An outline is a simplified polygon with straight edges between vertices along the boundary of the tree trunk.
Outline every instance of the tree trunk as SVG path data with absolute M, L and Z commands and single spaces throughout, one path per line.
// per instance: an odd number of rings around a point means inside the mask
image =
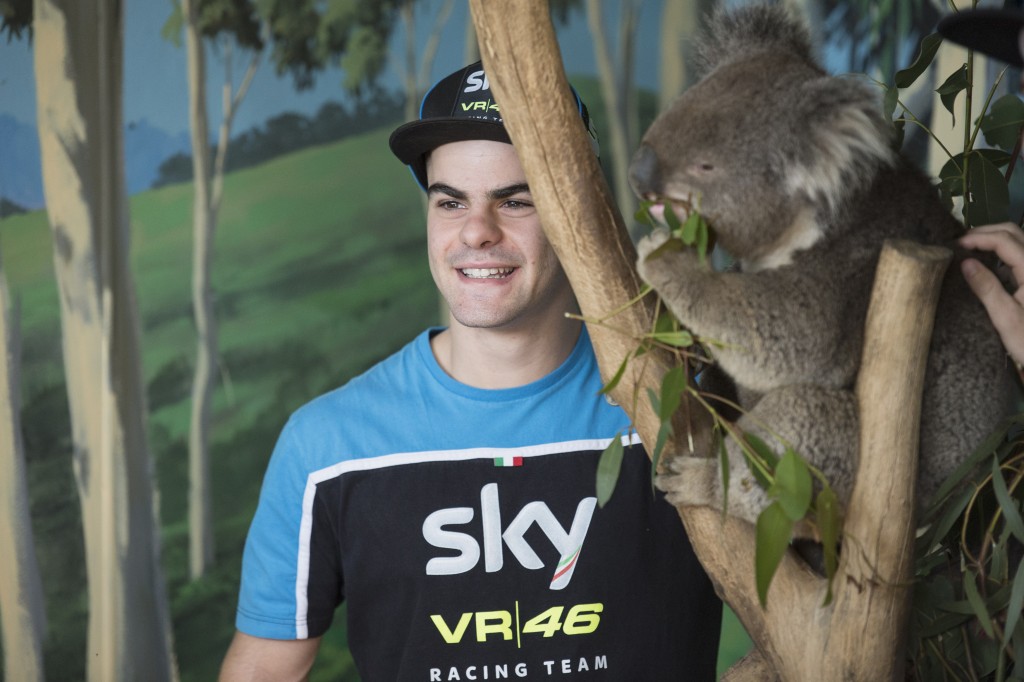
M 694 70 L 689 66 L 692 53 L 692 39 L 697 33 L 701 18 L 711 11 L 713 3 L 709 0 L 693 0 L 686 2 L 665 2 L 662 10 L 660 42 L 659 79 L 659 111 L 665 111 L 671 104 L 695 79 Z
M 38 123 L 45 198 L 55 246 L 55 270 L 60 298 L 64 360 L 71 417 L 75 473 L 81 500 L 89 588 L 88 679 L 97 682 L 144 679 L 159 681 L 176 679 L 166 594 L 159 558 L 158 512 L 154 502 L 154 479 L 145 431 L 146 403 L 139 358 L 139 326 L 133 279 L 129 267 L 129 229 L 124 173 L 122 94 L 123 48 L 123 4 L 114 0 L 37 0 L 34 4 L 34 48 Z
M 193 163 L 193 248 L 192 281 L 193 314 L 198 336 L 191 399 L 191 417 L 189 441 L 189 507 L 190 575 L 194 579 L 202 576 L 213 560 L 213 542 L 210 512 L 209 469 L 209 436 L 211 404 L 217 371 L 217 326 L 210 276 L 214 239 L 214 217 L 211 211 L 211 164 L 205 88 L 205 52 L 199 25 L 195 0 L 183 0 L 189 91 L 189 114 Z
M 731 679 L 760 679 L 885 680 L 899 679 L 911 579 L 910 564 L 917 425 L 927 348 L 939 282 L 950 256 L 945 250 L 903 244 L 883 250 L 868 322 L 864 361 L 858 383 L 862 446 L 857 481 L 844 526 L 846 539 L 830 606 L 822 607 L 826 584 L 793 556 L 786 556 L 773 581 L 766 611 L 759 608 L 754 579 L 754 535 L 752 526 L 708 508 L 683 508 L 679 510 L 692 544 L 720 594 L 737 613 L 760 650 Z M 516 30 L 515 17 L 543 15 L 544 0 L 508 0 L 502 3 L 470 0 L 484 60 L 509 133 L 517 148 L 547 234 L 570 279 L 586 319 L 596 320 L 640 290 L 634 267 L 635 255 L 571 104 L 553 27 L 538 23 L 528 35 Z M 588 322 L 603 377 L 608 378 L 635 344 L 632 339 L 650 327 L 649 309 L 634 305 L 609 321 L 616 329 Z M 660 424 L 645 401 L 633 398 L 659 386 L 659 371 L 640 372 L 636 367 L 622 378 L 613 395 L 626 408 L 645 443 L 653 443 Z M 708 417 L 689 406 L 692 430 L 671 446 L 709 455 Z
M 43 682 L 42 642 L 47 631 L 43 592 L 34 546 L 20 417 L 20 339 L 17 307 L 11 314 L 6 278 L 0 269 L 0 558 L 0 627 L 4 657 L 4 679 L 31 682 Z
M 628 166 L 631 159 L 631 149 L 627 123 L 623 102 L 631 93 L 621 92 L 618 87 L 620 80 L 617 75 L 609 43 L 604 28 L 602 0 L 586 0 L 586 7 L 588 22 L 593 40 L 596 60 L 610 139 L 610 159 L 615 200 L 621 210 L 632 214 L 631 208 L 635 202 L 628 178 Z M 627 61 L 624 55 L 619 55 L 620 61 Z

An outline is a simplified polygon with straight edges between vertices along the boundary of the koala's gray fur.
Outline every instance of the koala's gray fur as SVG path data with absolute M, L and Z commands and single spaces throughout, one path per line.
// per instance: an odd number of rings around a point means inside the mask
M 815 60 L 806 28 L 777 5 L 717 14 L 699 53 L 707 74 L 651 125 L 631 165 L 631 181 L 639 197 L 684 206 L 692 202 L 713 228 L 719 244 L 738 260 L 738 271 L 712 272 L 691 252 L 670 251 L 649 261 L 646 257 L 668 237 L 662 229 L 639 243 L 639 270 L 681 322 L 700 337 L 717 343 L 709 348 L 717 364 L 735 384 L 744 414 L 738 426 L 776 444 L 775 433 L 825 472 L 842 501 L 848 499 L 856 469 L 858 433 L 853 388 L 860 360 L 864 324 L 877 260 L 884 238 L 898 238 L 950 246 L 963 229 L 941 204 L 926 178 L 890 148 L 890 126 L 882 116 L 875 88 L 859 80 L 827 76 Z M 942 482 L 1009 410 L 1013 386 L 1005 353 L 983 309 L 968 290 L 955 262 L 944 280 L 929 359 L 922 418 L 918 500 L 928 500 Z M 659 479 L 674 504 L 722 506 L 721 480 L 716 460 L 681 456 L 672 461 L 673 474 Z M 732 442 L 729 513 L 753 522 L 768 501 Z

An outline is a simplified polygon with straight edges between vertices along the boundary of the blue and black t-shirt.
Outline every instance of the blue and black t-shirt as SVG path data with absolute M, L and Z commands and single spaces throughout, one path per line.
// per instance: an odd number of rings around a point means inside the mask
M 476 389 L 456 382 L 439 367 L 431 351 L 429 329 L 393 356 L 342 387 L 307 404 L 292 416 L 275 448 L 246 545 L 236 627 L 253 636 L 281 639 L 316 637 L 327 631 L 337 605 L 346 600 L 350 649 L 363 680 L 486 680 L 569 677 L 598 680 L 709 680 L 713 678 L 722 608 L 688 543 L 675 510 L 652 491 L 648 458 L 629 430 L 629 417 L 598 394 L 602 385 L 586 331 L 567 360 L 551 374 L 527 386 L 497 390 Z M 620 478 L 609 504 L 599 509 L 595 500 L 597 458 L 613 438 L 622 438 L 626 449 Z

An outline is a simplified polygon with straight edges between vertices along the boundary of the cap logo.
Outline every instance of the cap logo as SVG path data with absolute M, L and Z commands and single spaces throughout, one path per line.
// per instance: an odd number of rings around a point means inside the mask
M 485 90 L 489 89 L 489 82 L 484 71 L 480 70 L 472 73 L 467 76 L 466 83 L 467 85 L 463 92 L 466 93 L 475 92 L 479 90 Z
M 500 109 L 496 103 L 489 99 L 487 100 L 481 100 L 473 102 L 467 102 L 461 103 L 462 112 L 479 111 L 500 113 Z

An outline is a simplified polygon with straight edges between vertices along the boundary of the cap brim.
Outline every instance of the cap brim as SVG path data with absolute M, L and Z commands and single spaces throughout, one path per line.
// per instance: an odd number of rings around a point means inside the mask
M 1024 12 L 1019 10 L 1001 9 L 978 9 L 961 11 L 943 18 L 938 25 L 938 32 L 947 39 L 964 46 L 1017 67 L 1024 66 L 1024 60 L 1021 55 L 1019 35 L 1024 25 Z
M 389 138 L 389 147 L 398 159 L 409 166 L 422 188 L 427 189 L 426 164 L 426 155 L 431 151 L 445 144 L 469 140 L 486 140 L 512 144 L 503 125 L 495 122 L 465 118 L 434 118 L 432 119 L 411 121 L 395 129 Z

